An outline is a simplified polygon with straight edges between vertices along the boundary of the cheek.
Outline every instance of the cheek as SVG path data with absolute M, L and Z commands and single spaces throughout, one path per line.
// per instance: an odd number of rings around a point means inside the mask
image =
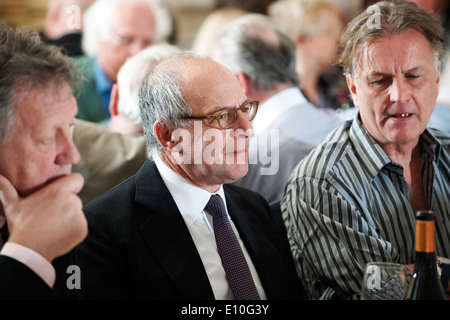
M 54 158 L 47 154 L 42 156 L 42 155 L 35 154 L 32 161 L 27 161 L 21 164 L 22 169 L 19 173 L 19 177 L 20 179 L 19 183 L 21 186 L 21 193 L 26 194 L 30 193 L 41 187 L 50 179 L 56 176 L 57 172 L 55 171 Z
M 130 55 L 129 50 L 125 47 L 113 45 L 109 45 L 105 44 L 99 52 L 98 57 L 102 64 L 103 68 L 112 70 L 116 75 L 120 68 L 126 60 Z

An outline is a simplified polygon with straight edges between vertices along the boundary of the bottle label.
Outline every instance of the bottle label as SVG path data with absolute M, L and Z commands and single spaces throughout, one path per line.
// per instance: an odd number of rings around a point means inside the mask
M 434 221 L 421 221 L 417 220 L 416 223 L 416 246 L 415 250 L 418 252 L 435 253 L 435 226 Z

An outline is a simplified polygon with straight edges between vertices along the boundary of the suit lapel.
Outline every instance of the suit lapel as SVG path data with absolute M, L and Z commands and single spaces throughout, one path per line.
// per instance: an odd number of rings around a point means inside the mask
M 246 207 L 246 203 L 242 200 L 240 195 L 234 191 L 230 189 L 225 185 L 224 189 L 226 193 L 228 211 L 232 219 L 238 230 L 240 235 L 244 242 L 249 253 L 252 254 L 257 244 L 255 235 L 258 235 L 258 231 L 260 224 L 258 220 L 253 211 Z
M 146 242 L 153 254 L 181 293 L 183 299 L 214 299 L 214 295 L 199 254 L 182 217 L 173 199 L 163 181 L 155 165 L 148 161 L 136 176 L 136 196 L 135 200 L 146 209 L 139 212 L 141 224 L 139 228 Z

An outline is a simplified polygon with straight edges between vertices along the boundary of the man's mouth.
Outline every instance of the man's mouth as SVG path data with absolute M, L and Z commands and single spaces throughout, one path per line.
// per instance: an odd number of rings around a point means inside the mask
M 408 113 L 400 113 L 402 114 L 397 114 L 391 115 L 391 117 L 396 118 L 408 118 L 412 116 L 412 114 Z

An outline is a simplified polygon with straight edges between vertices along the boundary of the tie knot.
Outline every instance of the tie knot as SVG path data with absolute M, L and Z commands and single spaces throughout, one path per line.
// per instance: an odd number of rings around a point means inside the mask
M 206 211 L 214 218 L 226 217 L 226 212 L 223 201 L 220 196 L 215 194 L 216 195 L 212 195 L 209 201 L 205 207 L 205 211 Z

